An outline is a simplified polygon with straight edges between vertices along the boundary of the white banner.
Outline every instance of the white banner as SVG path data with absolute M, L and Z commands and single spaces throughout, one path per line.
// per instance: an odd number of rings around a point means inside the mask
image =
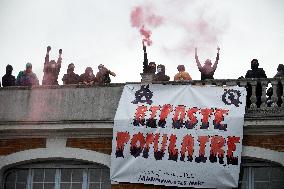
M 240 169 L 246 94 L 245 88 L 237 87 L 198 86 L 180 85 L 164 85 L 160 84 L 146 85 L 133 84 L 125 86 L 116 113 L 114 121 L 111 163 L 111 180 L 118 182 L 140 183 L 171 186 L 205 188 L 228 188 L 237 187 Z

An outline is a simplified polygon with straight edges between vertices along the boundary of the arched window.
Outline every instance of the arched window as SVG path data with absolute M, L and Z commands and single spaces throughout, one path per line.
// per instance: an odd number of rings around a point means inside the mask
M 261 161 L 253 159 L 242 159 L 241 169 L 240 173 L 239 184 L 239 189 L 284 189 L 284 167 L 278 164 L 273 163 L 265 161 Z
M 55 161 L 57 162 L 52 161 L 54 162 L 35 163 L 18 166 L 9 169 L 5 172 L 4 177 L 4 189 L 107 189 L 111 188 L 109 168 L 98 164 L 80 163 L 72 161 Z

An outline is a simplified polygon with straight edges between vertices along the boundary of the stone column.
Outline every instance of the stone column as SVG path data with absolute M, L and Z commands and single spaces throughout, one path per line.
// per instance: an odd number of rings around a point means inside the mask
M 266 90 L 268 82 L 267 80 L 261 80 L 262 95 L 261 98 L 261 104 L 260 108 L 266 108 L 267 106 L 266 99 L 267 101 L 266 94 Z
M 251 109 L 257 108 L 256 101 L 257 103 L 256 93 L 256 89 L 257 81 L 253 80 L 250 82 L 252 89 L 252 93 L 251 97 L 250 101 L 251 99 L 251 104 L 250 108 L 253 108 Z
M 273 90 L 273 94 L 271 98 L 272 100 L 272 106 L 270 107 L 277 107 L 277 103 L 278 99 L 277 94 L 277 89 L 278 81 L 274 79 L 272 80 L 271 81 L 272 88 Z

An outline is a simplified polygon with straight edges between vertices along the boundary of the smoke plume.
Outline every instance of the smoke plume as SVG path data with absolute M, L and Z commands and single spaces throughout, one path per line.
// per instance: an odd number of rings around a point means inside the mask
M 138 7 L 134 7 L 131 13 L 131 22 L 132 26 L 138 29 L 142 37 L 143 44 L 145 42 L 149 47 L 152 43 L 151 37 L 152 33 L 151 29 L 152 29 L 156 28 L 162 24 L 163 20 L 163 18 L 162 17 L 157 15 L 153 10 L 153 6 L 136 6 Z
M 158 1 L 145 1 L 143 5 L 134 7 L 131 13 L 131 23 L 133 27 L 137 28 L 147 45 L 152 45 L 152 40 L 151 36 L 153 32 L 155 37 L 159 38 L 159 43 L 166 52 L 188 54 L 194 52 L 195 47 L 197 47 L 203 51 L 215 51 L 227 27 L 227 17 L 224 11 L 217 6 L 216 1 L 194 0 L 178 0 L 174 1 L 170 0 Z

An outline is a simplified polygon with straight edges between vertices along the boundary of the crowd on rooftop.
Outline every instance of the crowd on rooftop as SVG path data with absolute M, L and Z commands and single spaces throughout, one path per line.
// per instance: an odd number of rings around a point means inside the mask
M 96 74 L 94 74 L 93 68 L 89 67 L 85 68 L 85 73 L 81 74 L 80 76 L 74 72 L 75 66 L 73 62 L 68 65 L 67 73 L 63 76 L 62 80 L 64 85 L 76 84 L 89 85 L 102 84 L 111 82 L 110 76 L 116 77 L 116 74 L 101 64 L 98 66 L 98 70 Z M 6 66 L 6 74 L 2 78 L 2 87 L 13 86 L 30 86 L 39 85 L 39 81 L 36 75 L 32 70 L 32 66 L 31 62 L 26 64 L 26 69 L 18 73 L 17 77 L 12 75 L 13 68 L 10 64 Z M 60 72 L 62 61 L 62 49 L 59 49 L 58 54 L 59 52 L 57 61 L 54 60 L 50 60 L 49 56 L 51 49 L 49 45 L 47 49 L 43 68 L 44 76 L 43 74 L 42 85 L 58 85 L 58 77 Z M 143 69 L 144 74 L 153 74 L 153 81 L 169 81 L 170 77 L 166 73 L 166 69 L 164 65 L 160 64 L 156 66 L 155 62 L 148 63 L 146 48 L 143 43 L 144 56 Z M 202 67 L 199 60 L 196 47 L 195 51 L 195 58 L 197 66 L 201 74 L 201 80 L 214 79 L 214 74 L 218 64 L 219 58 L 219 53 L 220 49 L 218 46 L 216 60 L 212 66 L 211 60 L 207 59 Z M 257 59 L 253 59 L 251 62 L 251 69 L 247 71 L 245 77 L 241 77 L 238 79 L 247 78 L 267 78 L 265 71 L 261 68 L 259 68 L 259 64 Z M 186 70 L 184 65 L 178 65 L 177 68 L 178 72 L 174 77 L 174 81 L 188 81 L 192 80 L 191 76 Z M 273 77 L 284 77 L 284 65 L 280 63 L 277 69 L 277 74 Z M 255 93 L 261 94 L 261 87 L 257 86 L 257 92 Z M 269 90 L 268 93 L 272 93 Z
M 91 67 L 86 67 L 84 74 L 79 75 L 74 72 L 75 67 L 74 63 L 70 63 L 67 68 L 67 72 L 62 79 L 64 85 L 79 84 L 89 86 L 99 84 L 111 83 L 110 75 L 114 77 L 117 75 L 101 64 L 98 67 L 96 75 Z M 6 73 L 2 78 L 2 87 L 15 86 L 35 86 L 40 84 L 37 76 L 32 70 L 32 64 L 27 62 L 25 70 L 19 72 L 16 78 L 12 74 L 13 68 L 10 64 L 6 66 Z M 62 49 L 59 49 L 57 61 L 51 60 L 49 56 L 51 49 L 48 45 L 44 61 L 42 85 L 59 85 L 58 80 L 62 62 Z M 148 62 L 146 47 L 143 42 L 144 57 L 143 68 L 143 74 L 151 75 L 153 81 L 170 81 L 170 77 L 166 73 L 166 69 L 164 65 L 160 64 L 156 66 L 155 62 Z M 198 57 L 197 48 L 195 50 L 195 58 L 197 66 L 201 74 L 201 80 L 214 79 L 214 74 L 217 68 L 219 57 L 220 48 L 218 47 L 215 61 L 213 66 L 210 59 L 206 60 L 203 66 L 201 64 Z M 245 77 L 242 76 L 238 79 L 251 78 L 268 78 L 263 68 L 259 68 L 259 63 L 257 59 L 253 59 L 251 62 L 251 69 L 247 71 Z M 174 81 L 189 81 L 193 79 L 186 70 L 184 65 L 177 65 L 177 72 L 174 76 Z M 257 82 L 255 94 L 256 96 L 256 104 L 258 108 L 261 105 L 262 87 L 260 82 Z M 282 106 L 283 85 L 278 84 L 276 93 L 278 98 L 277 105 Z M 266 93 L 268 106 L 272 105 L 273 88 L 269 87 Z M 248 108 L 251 104 L 250 98 L 252 95 L 252 87 L 249 82 L 246 87 L 247 89 L 247 103 Z M 284 77 L 284 64 L 278 64 L 277 73 L 274 77 Z
M 89 85 L 98 84 L 111 83 L 110 75 L 115 77 L 117 75 L 105 67 L 104 65 L 100 64 L 98 67 L 98 71 L 95 76 L 92 68 L 88 66 L 85 70 L 85 73 L 81 74 L 80 76 L 74 72 L 75 66 L 73 62 L 68 65 L 67 73 L 63 76 L 62 80 L 64 85 L 77 84 Z M 32 70 L 32 64 L 27 62 L 25 70 L 19 72 L 16 78 L 12 74 L 13 68 L 10 64 L 6 66 L 6 74 L 2 78 L 2 83 L 3 87 L 14 86 L 34 86 L 39 85 L 39 81 L 37 76 Z M 57 61 L 49 59 L 49 54 L 52 48 L 48 45 L 43 68 L 44 76 L 43 74 L 42 85 L 58 85 L 58 77 L 60 72 L 62 60 L 62 49 L 59 49 L 59 53 Z

